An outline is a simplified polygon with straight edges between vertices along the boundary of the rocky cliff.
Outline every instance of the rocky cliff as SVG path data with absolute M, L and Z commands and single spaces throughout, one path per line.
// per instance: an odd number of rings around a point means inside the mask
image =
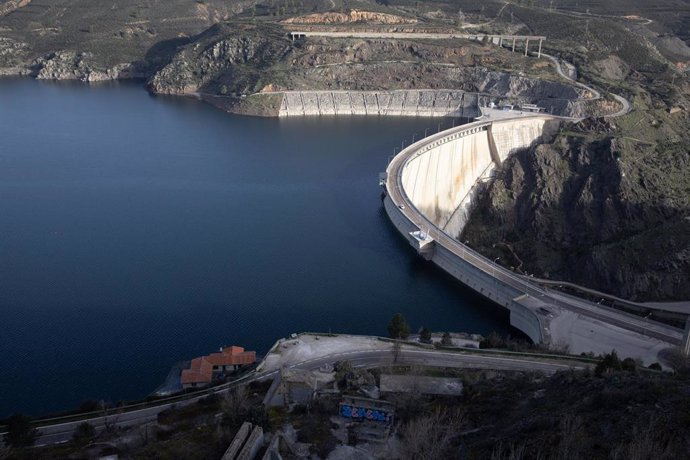
M 172 59 L 170 63 L 166 65 L 149 80 L 148 86 L 153 92 L 169 94 L 187 94 L 201 91 L 233 96 L 254 92 L 258 82 L 263 79 L 263 71 L 289 50 L 281 31 L 269 27 L 259 28 L 255 26 L 232 27 L 224 25 L 217 25 L 208 30 L 192 43 L 182 48 Z
M 37 79 L 60 80 L 78 80 L 92 82 L 121 79 L 144 78 L 147 74 L 146 65 L 125 63 L 115 65 L 109 68 L 104 68 L 95 61 L 91 53 L 80 53 L 72 51 L 61 51 L 35 60 L 32 65 L 32 73 Z
M 629 142 L 621 138 L 613 124 L 599 120 L 587 120 L 578 124 L 565 126 L 554 142 L 517 153 L 506 161 L 499 175 L 491 185 L 461 237 L 491 257 L 500 257 L 503 264 L 523 273 L 545 278 L 569 281 L 636 301 L 690 299 L 690 217 L 690 147 L 682 142 L 658 144 L 643 157 L 635 156 Z

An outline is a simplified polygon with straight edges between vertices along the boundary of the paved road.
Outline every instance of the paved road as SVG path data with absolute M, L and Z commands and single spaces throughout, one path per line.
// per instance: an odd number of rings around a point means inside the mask
M 567 80 L 578 86 L 591 92 L 595 96 L 590 100 L 595 100 L 601 98 L 601 93 L 595 89 L 582 83 L 575 80 L 563 71 L 560 60 L 553 56 L 542 52 L 541 55 L 554 63 L 556 68 L 557 73 L 562 77 Z
M 399 359 L 399 364 L 445 367 L 487 369 L 510 371 L 534 371 L 549 374 L 568 369 L 583 369 L 592 365 L 585 362 L 521 356 L 505 356 L 490 352 L 476 353 L 465 353 L 434 350 L 426 350 L 403 346 Z M 117 414 L 103 416 L 40 427 L 36 446 L 66 442 L 71 440 L 73 432 L 80 423 L 87 422 L 99 430 L 109 427 L 122 427 L 139 425 L 156 420 L 159 413 L 173 406 L 180 407 L 194 403 L 211 392 L 223 394 L 236 386 L 274 378 L 279 371 L 272 371 L 253 374 L 239 382 L 224 385 L 184 400 Z M 355 367 L 369 368 L 393 364 L 393 350 L 370 350 L 356 351 L 331 354 L 292 364 L 288 369 L 317 370 L 324 364 L 332 364 L 337 361 L 349 360 Z
M 290 33 L 294 38 L 303 37 L 319 37 L 342 38 L 381 39 L 429 39 L 436 40 L 440 39 L 444 40 L 449 39 L 481 39 L 485 37 L 492 37 L 501 38 L 505 40 L 546 40 L 545 36 L 516 35 L 496 34 L 488 34 L 480 33 L 476 34 L 458 33 L 409 32 L 361 32 L 351 31 L 347 32 L 343 31 L 337 32 L 315 31 L 291 31 Z
M 601 98 L 601 93 L 597 90 L 589 86 L 575 80 L 565 73 L 562 68 L 560 60 L 558 58 L 542 52 L 541 55 L 552 61 L 555 65 L 558 74 L 569 81 L 578 86 L 591 92 L 595 96 L 590 100 L 596 100 Z M 621 104 L 622 108 L 618 111 L 612 114 L 604 115 L 605 118 L 612 118 L 619 117 L 628 113 L 632 110 L 631 103 L 625 98 L 619 95 L 608 93 Z
M 592 366 L 588 363 L 575 361 L 565 361 L 553 359 L 535 358 L 520 356 L 507 356 L 501 355 L 449 352 L 444 351 L 403 348 L 399 355 L 398 364 L 440 367 L 486 369 L 509 371 L 535 371 L 550 375 L 563 370 L 573 369 L 581 370 Z M 309 361 L 290 366 L 290 368 L 313 370 L 317 369 L 324 364 L 345 360 L 349 361 L 356 367 L 368 368 L 385 366 L 394 364 L 392 351 L 377 351 L 368 350 L 342 353 L 313 359 Z

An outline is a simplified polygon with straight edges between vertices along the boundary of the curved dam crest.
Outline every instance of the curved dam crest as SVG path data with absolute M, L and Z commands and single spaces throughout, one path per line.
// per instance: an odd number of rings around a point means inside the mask
M 407 147 L 391 161 L 381 181 L 384 186 L 384 207 L 392 223 L 425 260 L 430 260 L 452 276 L 485 297 L 510 310 L 510 324 L 525 333 L 532 341 L 558 347 L 566 347 L 572 353 L 592 352 L 607 353 L 615 349 L 624 357 L 639 358 L 647 364 L 658 361 L 659 351 L 688 342 L 682 330 L 644 318 L 604 307 L 542 286 L 532 280 L 516 274 L 479 254 L 457 240 L 467 222 L 476 200 L 482 182 L 490 179 L 494 171 L 514 152 L 546 141 L 556 133 L 560 124 L 559 119 L 546 115 L 519 116 L 512 114 L 508 118 L 480 121 L 447 130 L 423 139 Z
M 527 148 L 541 139 L 544 133 L 549 134 L 558 128 L 559 121 L 544 117 L 532 117 L 517 121 L 509 120 L 490 123 L 466 130 L 460 129 L 455 133 L 433 142 L 424 147 L 405 164 L 402 175 L 403 188 L 419 211 L 438 227 L 450 235 L 455 236 L 460 234 L 468 220 L 478 188 L 477 183 L 488 179 L 510 154 L 520 149 Z
M 522 294 L 514 289 L 503 290 L 492 284 L 493 280 L 484 271 L 462 260 L 457 261 L 456 256 L 443 245 L 433 243 L 444 238 L 452 241 L 462 230 L 468 219 L 478 193 L 477 183 L 490 178 L 493 171 L 512 153 L 520 149 L 529 147 L 541 140 L 547 125 L 558 126 L 559 121 L 549 116 L 531 116 L 522 118 L 485 122 L 480 121 L 442 132 L 422 140 L 407 149 L 412 155 L 398 155 L 388 167 L 387 188 L 401 194 L 400 198 L 408 200 L 426 221 L 417 226 L 411 225 L 405 214 L 405 206 L 392 204 L 388 195 L 384 201 L 388 215 L 396 226 L 426 259 L 433 260 L 436 264 L 468 286 L 497 303 L 510 309 L 510 322 L 536 343 L 551 341 L 540 318 L 515 299 Z M 397 169 L 396 160 L 405 162 Z M 487 270 L 492 271 L 497 267 L 488 266 Z M 415 235 L 415 229 L 422 232 Z

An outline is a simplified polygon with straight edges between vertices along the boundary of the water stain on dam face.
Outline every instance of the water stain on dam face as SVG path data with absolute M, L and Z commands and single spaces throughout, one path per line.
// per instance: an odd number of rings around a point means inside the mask
M 149 97 L 139 84 L 56 84 L 22 80 L 1 80 L 0 85 L 0 346 L 0 417 L 19 411 L 35 414 L 71 408 L 88 399 L 116 401 L 143 397 L 161 383 L 172 363 L 210 352 L 222 345 L 239 344 L 262 353 L 278 338 L 293 332 L 312 330 L 384 335 L 391 315 L 401 311 L 415 330 L 423 325 L 435 330 L 509 331 L 507 316 L 421 261 L 391 226 L 381 207 L 377 177 L 400 140 L 436 126 L 439 120 L 367 118 L 261 119 L 230 116 L 191 99 Z

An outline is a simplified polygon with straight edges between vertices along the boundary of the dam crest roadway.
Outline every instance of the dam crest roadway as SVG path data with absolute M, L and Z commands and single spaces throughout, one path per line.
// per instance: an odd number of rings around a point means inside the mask
M 443 131 L 410 145 L 393 158 L 380 180 L 384 190 L 384 207 L 392 223 L 422 257 L 433 262 L 456 279 L 482 295 L 510 311 L 510 323 L 535 342 L 566 349 L 571 353 L 607 353 L 614 349 L 624 357 L 639 358 L 647 365 L 659 360 L 658 353 L 663 349 L 680 346 L 687 352 L 688 332 L 674 327 L 607 307 L 544 287 L 529 278 L 516 274 L 481 255 L 456 239 L 466 224 L 478 194 L 478 183 L 489 178 L 508 156 L 520 149 L 528 148 L 555 133 L 560 122 L 557 117 L 546 115 L 519 115 L 515 112 L 490 111 L 489 121 L 483 120 Z

